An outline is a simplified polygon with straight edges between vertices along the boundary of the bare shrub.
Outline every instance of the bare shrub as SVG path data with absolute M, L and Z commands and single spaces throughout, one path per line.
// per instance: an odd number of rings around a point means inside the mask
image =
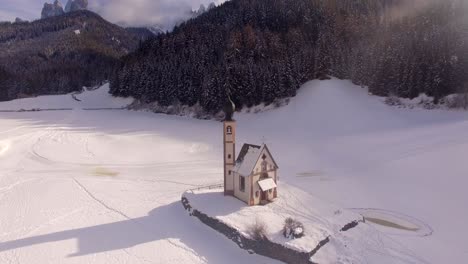
M 437 107 L 433 99 L 425 98 L 423 98 L 419 103 L 420 106 L 425 109 L 430 110 L 437 108 Z
M 284 225 L 283 230 L 283 234 L 285 238 L 291 239 L 295 239 L 300 238 L 304 236 L 304 225 L 300 222 L 296 220 L 291 218 L 287 218 Z
M 401 99 L 394 95 L 389 95 L 385 100 L 385 104 L 392 106 L 401 106 L 402 104 Z
M 253 239 L 258 240 L 264 240 L 267 238 L 266 233 L 267 235 L 266 228 L 266 224 L 263 222 L 257 219 L 255 223 L 249 228 L 248 232 Z
M 468 109 L 468 93 L 461 93 L 463 94 L 459 94 L 448 96 L 445 99 L 445 104 L 448 108 L 459 109 L 463 108 L 464 109 Z

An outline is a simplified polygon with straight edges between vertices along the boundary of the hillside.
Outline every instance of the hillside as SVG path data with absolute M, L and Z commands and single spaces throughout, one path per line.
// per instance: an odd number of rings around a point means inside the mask
M 112 98 L 102 86 L 103 90 L 89 91 L 77 96 L 83 102 L 75 102 L 74 111 L 0 113 L 0 212 L 0 263 L 87 263 L 144 262 L 167 263 L 275 263 L 271 259 L 249 254 L 230 241 L 186 214 L 180 202 L 181 194 L 190 189 L 222 182 L 223 167 L 222 123 L 133 111 L 82 111 L 82 106 L 122 106 L 130 101 Z M 246 113 L 237 114 L 237 144 L 265 142 L 278 162 L 280 184 L 296 186 L 277 190 L 288 204 L 278 204 L 276 212 L 286 216 L 297 214 L 317 222 L 315 211 L 330 203 L 343 212 L 350 210 L 368 218 L 367 223 L 328 243 L 313 259 L 320 263 L 384 263 L 395 264 L 462 263 L 468 257 L 466 249 L 468 235 L 464 227 L 468 219 L 466 207 L 467 191 L 468 112 L 456 111 L 395 109 L 368 95 L 366 90 L 347 81 L 334 80 L 306 82 L 287 106 L 258 114 Z M 40 97 L 19 101 L 0 103 L 0 109 L 9 109 L 16 105 L 32 105 L 38 108 L 73 104 L 70 95 Z M 224 210 L 222 216 L 228 217 L 229 203 L 222 207 L 217 200 L 211 204 Z M 238 217 L 249 208 L 237 212 Z
M 132 33 L 108 22 L 92 12 L 83 10 L 69 13 L 59 16 L 39 20 L 29 23 L 5 23 L 0 25 L 0 100 L 8 100 L 20 97 L 31 96 L 42 94 L 56 94 L 79 90 L 84 86 L 90 86 L 98 84 L 109 78 L 114 66 L 120 58 L 136 48 L 141 37 L 139 34 Z
M 190 106 L 198 104 L 209 112 L 215 113 L 221 109 L 226 94 L 231 94 L 234 101 L 239 105 L 251 106 L 263 102 L 270 103 L 279 98 L 294 96 L 300 85 L 311 79 L 322 79 L 332 76 L 342 79 L 350 79 L 356 84 L 369 86 L 372 93 L 384 96 L 392 95 L 413 98 L 423 93 L 434 97 L 436 104 L 444 95 L 468 90 L 468 44 L 466 40 L 466 0 L 437 1 L 399 0 L 340 1 L 299 0 L 231 0 L 175 28 L 173 32 L 145 42 L 139 50 L 125 57 L 119 69 L 111 80 L 111 90 L 114 95 L 135 97 L 143 103 L 157 102 L 163 106 L 181 103 Z

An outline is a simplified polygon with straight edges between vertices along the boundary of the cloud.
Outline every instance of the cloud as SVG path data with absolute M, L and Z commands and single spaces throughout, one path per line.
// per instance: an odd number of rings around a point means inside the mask
M 193 9 L 198 9 L 201 3 L 207 6 L 211 1 L 220 4 L 226 0 L 89 0 L 89 9 L 99 14 L 112 23 L 118 23 L 133 26 L 142 26 L 158 24 L 163 26 L 164 28 L 169 29 L 177 22 L 187 17 L 187 13 Z M 18 16 L 25 19 L 34 20 L 40 17 L 41 10 L 45 0 L 1 0 L 0 11 L 0 20 L 11 20 Z M 64 7 L 68 0 L 61 0 Z M 46 0 L 49 2 L 53 2 L 53 0 Z
M 39 18 L 43 3 L 39 1 L 35 0 L 1 0 L 0 9 L 0 21 L 11 21 L 15 19 L 13 18 L 19 17 L 30 20 Z
M 102 16 L 111 22 L 127 25 L 136 26 L 160 25 L 165 29 L 170 29 L 179 21 L 188 17 L 191 10 L 197 9 L 203 3 L 206 7 L 209 3 L 214 2 L 217 4 L 224 2 L 224 0 L 101 0 L 97 1 L 89 0 L 89 9 L 94 11 Z

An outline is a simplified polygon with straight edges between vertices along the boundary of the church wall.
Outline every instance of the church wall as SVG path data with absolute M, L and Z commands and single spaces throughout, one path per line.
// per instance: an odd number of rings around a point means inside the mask
M 251 182 L 250 177 L 245 177 L 245 189 L 243 193 L 240 189 L 240 178 L 241 176 L 239 174 L 235 173 L 234 176 L 234 195 L 239 199 L 249 204 L 250 200 Z
M 253 178 L 253 195 L 254 205 L 256 205 L 260 204 L 261 194 L 261 190 L 258 184 L 258 180 L 260 179 L 260 175 L 254 175 Z
M 262 167 L 261 169 L 263 159 L 261 158 L 265 153 L 266 157 L 265 161 L 267 161 L 267 173 L 269 178 L 273 178 L 276 183 L 276 170 L 275 168 L 270 166 L 274 166 L 274 163 L 272 158 L 266 150 L 262 150 L 264 151 L 260 154 L 260 158 L 257 162 L 254 168 L 253 183 L 253 193 L 252 191 L 254 203 L 256 205 L 260 204 L 261 196 L 261 190 L 257 182 L 259 181 L 262 174 Z M 273 192 L 268 192 L 267 195 L 268 199 L 272 200 L 274 198 L 274 190 L 271 191 Z
M 260 204 L 261 194 L 261 190 L 257 182 L 260 180 L 260 174 L 257 174 L 252 176 L 253 178 L 253 196 L 254 204 L 256 205 Z M 270 192 L 268 192 L 267 196 L 269 200 L 271 200 L 275 198 L 274 193 L 274 189 Z M 275 171 L 268 171 L 269 177 L 270 177 L 274 179 Z M 257 197 L 257 193 L 258 191 L 258 195 Z
M 265 160 L 266 160 L 268 164 L 267 169 L 268 171 L 272 170 L 272 167 L 270 166 L 274 166 L 274 163 L 272 158 L 265 149 L 264 149 L 260 155 L 260 159 L 257 162 L 254 169 L 254 174 L 262 172 L 261 171 L 261 166 L 263 159 L 261 158 L 264 154 L 267 156 Z M 269 177 L 273 177 L 273 174 L 269 176 Z

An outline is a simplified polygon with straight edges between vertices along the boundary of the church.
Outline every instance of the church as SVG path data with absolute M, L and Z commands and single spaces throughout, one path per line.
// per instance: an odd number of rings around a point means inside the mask
M 235 104 L 229 100 L 224 109 L 225 117 L 223 123 L 224 165 L 224 194 L 233 196 L 251 206 L 258 205 L 264 205 L 274 200 L 278 195 L 277 185 L 278 175 L 278 166 L 265 143 L 261 145 L 245 144 L 243 145 L 236 160 L 236 121 L 232 118 L 235 111 Z

